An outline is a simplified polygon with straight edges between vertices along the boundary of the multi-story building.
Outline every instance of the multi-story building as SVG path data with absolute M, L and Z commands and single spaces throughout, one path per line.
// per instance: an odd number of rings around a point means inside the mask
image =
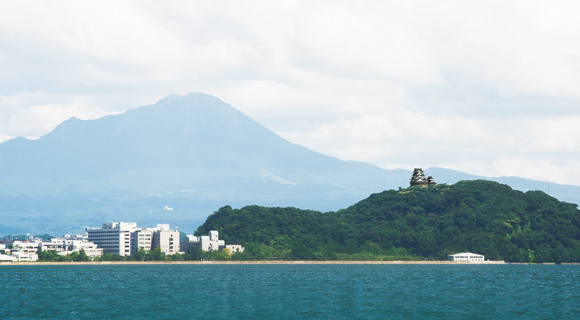
M 174 254 L 180 251 L 180 246 L 179 241 L 181 236 L 177 230 L 161 229 L 154 233 L 153 242 L 153 249 L 158 247 L 166 254 Z
M 87 228 L 86 231 L 88 237 L 88 241 L 94 243 L 106 253 L 114 254 L 124 256 L 132 255 L 132 245 L 131 236 L 137 229 L 136 223 L 113 222 L 111 223 L 103 223 L 101 228 Z
M 155 230 L 149 229 L 139 229 L 132 233 L 132 249 L 134 252 L 142 249 L 148 251 L 152 249 L 153 241 Z
M 137 228 L 136 223 L 112 222 L 114 223 L 104 223 L 102 228 L 87 228 L 88 240 L 95 243 L 107 253 L 116 254 L 126 256 L 130 255 L 140 249 L 147 251 L 159 247 L 164 254 L 174 254 L 180 251 L 179 240 L 179 232 L 176 230 L 170 230 L 168 224 L 159 224 L 153 228 Z

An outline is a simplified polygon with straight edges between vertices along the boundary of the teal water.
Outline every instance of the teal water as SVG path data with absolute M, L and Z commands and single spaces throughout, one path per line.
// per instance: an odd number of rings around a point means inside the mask
M 474 265 L 443 266 L 431 265 L 116 265 L 74 266 L 0 266 L 0 319 L 117 319 L 385 319 L 580 319 L 580 266 Z

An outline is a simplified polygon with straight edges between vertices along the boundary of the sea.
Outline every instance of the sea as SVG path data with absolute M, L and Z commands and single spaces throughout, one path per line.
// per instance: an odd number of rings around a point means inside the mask
M 0 319 L 580 319 L 580 265 L 311 265 L 76 265 L 0 266 Z

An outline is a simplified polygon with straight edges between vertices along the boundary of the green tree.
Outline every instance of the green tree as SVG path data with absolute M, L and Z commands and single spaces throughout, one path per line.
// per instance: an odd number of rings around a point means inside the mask
M 231 255 L 230 249 L 226 248 L 225 248 L 221 251 L 222 257 L 225 260 L 231 260 L 232 256 Z
M 485 255 L 489 259 L 499 259 L 517 262 L 580 262 L 580 212 L 576 205 L 559 201 L 539 191 L 520 192 L 512 189 L 508 186 L 489 181 L 477 180 L 473 181 L 461 181 L 453 185 L 441 185 L 425 188 L 418 187 L 396 190 L 388 190 L 374 194 L 346 209 L 327 213 L 291 208 L 274 208 L 251 206 L 236 209 L 226 206 L 213 213 L 196 231 L 197 235 L 205 234 L 210 230 L 218 230 L 226 243 L 243 244 L 246 248 L 245 254 L 232 254 L 232 259 L 268 260 L 273 256 L 296 259 L 408 259 L 424 258 L 443 259 L 451 252 L 471 251 Z M 222 259 L 209 253 L 190 253 L 185 258 Z M 404 250 L 403 255 L 393 250 Z
M 165 259 L 165 254 L 163 253 L 159 247 L 157 247 L 153 249 L 148 251 L 145 256 L 144 259 L 146 261 L 164 261 Z
M 90 260 L 85 251 L 82 247 L 81 250 L 79 252 L 78 257 L 78 261 L 90 261 Z
M 145 248 L 140 248 L 132 254 L 129 258 L 128 260 L 135 261 L 144 261 L 147 253 L 146 252 L 144 249 Z
M 184 256 L 184 260 L 193 261 L 197 261 L 201 260 L 203 255 L 203 251 L 200 249 L 195 249 L 191 248 L 189 249 L 188 249 Z

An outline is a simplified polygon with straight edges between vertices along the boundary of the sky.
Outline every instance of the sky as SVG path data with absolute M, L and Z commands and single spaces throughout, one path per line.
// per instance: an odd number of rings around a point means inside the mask
M 168 95 L 196 91 L 214 95 L 286 139 L 340 159 L 363 161 L 388 169 L 441 167 L 489 177 L 513 176 L 580 186 L 580 18 L 580 1 L 318 1 L 0 1 L 0 142 L 19 136 L 35 139 L 53 130 L 61 122 L 69 118 L 92 119 L 151 104 Z

